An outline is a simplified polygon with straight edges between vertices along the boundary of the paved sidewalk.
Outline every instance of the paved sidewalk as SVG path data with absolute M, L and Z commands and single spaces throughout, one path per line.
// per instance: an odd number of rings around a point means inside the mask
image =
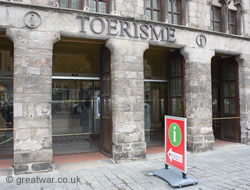
M 14 180 L 14 183 L 6 183 L 6 176 L 0 177 L 0 190 L 16 189 L 31 190 L 63 189 L 84 190 L 101 190 L 105 189 L 109 190 L 113 190 L 117 189 L 122 190 L 132 189 L 137 190 L 155 190 L 172 189 L 166 182 L 156 177 L 144 175 L 144 172 L 149 171 L 154 171 L 164 167 L 164 154 L 161 153 L 149 155 L 147 159 L 138 161 L 115 164 L 110 160 L 98 161 L 90 161 L 85 163 L 69 164 L 64 164 L 56 166 L 56 171 L 39 174 L 20 175 L 8 178 L 8 180 Z M 250 146 L 239 144 L 233 144 L 223 147 L 215 148 L 215 150 L 203 153 L 188 153 L 188 176 L 192 176 L 199 180 L 199 185 L 182 188 L 185 190 L 210 190 L 241 189 L 250 190 Z M 63 179 L 69 181 L 74 178 L 73 182 L 80 180 L 81 183 L 57 183 L 49 181 L 53 178 L 56 180 Z M 35 180 L 40 180 L 45 179 L 50 183 L 31 183 Z M 30 180 L 30 182 L 21 184 L 21 180 Z

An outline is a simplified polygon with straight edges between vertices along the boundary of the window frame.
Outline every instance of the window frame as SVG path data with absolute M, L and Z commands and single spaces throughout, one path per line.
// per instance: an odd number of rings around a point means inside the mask
M 4 53 L 1 49 L 0 51 L 0 68 L 3 68 L 4 58 Z
M 168 22 L 171 24 L 182 25 L 182 16 L 183 18 L 182 11 L 182 0 L 177 0 L 175 1 L 179 2 L 179 13 L 174 12 L 173 7 L 174 7 L 173 4 L 173 0 L 169 0 L 168 0 L 167 4 L 168 3 L 169 5 L 169 1 L 171 2 L 171 13 L 169 10 L 169 6 L 168 9 L 165 11 L 168 13 L 166 13 L 168 16 L 168 21 L 170 20 L 169 18 L 169 14 L 170 14 L 172 18 L 171 17 L 172 22 Z M 174 16 L 177 15 L 179 16 L 180 23 L 174 23 Z
M 62 0 L 59 0 L 59 7 L 61 8 L 65 8 L 74 9 L 76 8 L 72 8 L 72 0 L 67 0 L 68 4 L 67 2 L 68 6 L 67 7 L 63 7 L 61 6 L 62 2 Z M 79 7 L 75 10 L 83 10 L 84 4 L 84 0 L 79 0 Z
M 228 30 L 229 34 L 237 35 L 238 28 L 237 19 L 237 11 L 233 10 L 228 10 Z M 230 23 L 230 13 L 233 13 L 234 14 L 234 18 L 235 22 L 234 24 Z M 234 32 L 235 33 L 231 33 L 230 30 L 230 29 L 233 25 L 235 27 Z
M 212 14 L 211 18 L 212 30 L 216 32 L 222 32 L 222 11 L 221 13 L 222 9 L 223 8 L 216 6 L 212 5 L 211 8 Z M 220 19 L 219 17 L 219 22 L 218 21 L 214 19 L 214 14 L 215 16 L 214 11 L 214 10 L 218 10 L 218 11 L 220 15 L 219 14 Z M 218 23 L 220 24 L 220 28 L 219 31 L 216 31 L 214 25 L 216 24 L 214 23 Z
M 91 1 L 95 1 L 96 3 L 96 8 L 95 6 L 96 11 L 90 11 L 92 12 L 101 13 L 103 12 L 99 12 L 99 2 L 101 2 L 105 1 L 106 3 L 106 12 L 104 13 L 109 13 L 109 4 L 110 4 L 109 0 L 93 0 Z M 88 8 L 90 4 L 90 2 L 91 0 L 89 0 L 88 1 Z
M 143 1 L 145 2 L 145 14 L 146 16 L 146 11 L 149 10 L 151 14 L 151 18 L 150 19 L 148 18 L 149 20 L 156 21 L 162 21 L 163 18 L 161 17 L 163 17 L 162 0 L 158 0 L 159 4 L 159 8 L 157 9 L 153 8 L 153 0 L 150 0 L 150 6 L 152 7 L 147 7 L 146 5 L 146 1 L 148 0 Z M 159 16 L 158 20 L 153 20 L 153 13 L 154 11 L 158 11 L 159 15 Z

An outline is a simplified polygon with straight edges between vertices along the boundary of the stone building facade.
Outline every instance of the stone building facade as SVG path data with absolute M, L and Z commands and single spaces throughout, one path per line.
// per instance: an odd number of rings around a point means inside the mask
M 49 0 L 0 0 L 0 52 L 8 51 L 11 58 L 9 62 L 11 69 L 1 68 L 2 78 L 10 80 L 9 91 L 1 87 L 1 106 L 4 107 L 7 98 L 13 107 L 13 121 L 7 121 L 2 108 L 1 131 L 3 140 L 1 146 L 12 141 L 13 165 L 16 174 L 51 170 L 53 165 L 53 154 L 57 152 L 63 154 L 85 152 L 96 150 L 104 152 L 116 161 L 142 159 L 146 157 L 146 149 L 149 144 L 163 143 L 163 115 L 173 115 L 187 117 L 187 140 L 188 150 L 195 152 L 213 150 L 215 138 L 250 144 L 250 114 L 248 110 L 250 104 L 250 2 L 246 0 L 181 0 L 177 1 L 123 0 L 96 1 L 92 0 L 74 1 L 69 1 Z M 6 138 L 7 131 L 13 131 L 13 137 Z M 93 149 L 93 144 L 98 138 L 97 149 Z M 66 148 L 69 143 L 74 148 Z M 11 127 L 7 127 L 7 123 L 11 123 Z

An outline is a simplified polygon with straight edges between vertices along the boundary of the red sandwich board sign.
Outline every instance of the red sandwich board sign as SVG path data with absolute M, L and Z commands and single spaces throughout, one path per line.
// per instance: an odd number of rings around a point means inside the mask
M 186 118 L 177 117 L 169 116 L 165 116 L 165 159 L 166 165 L 170 165 L 178 169 L 182 172 L 186 174 L 187 170 L 186 155 Z

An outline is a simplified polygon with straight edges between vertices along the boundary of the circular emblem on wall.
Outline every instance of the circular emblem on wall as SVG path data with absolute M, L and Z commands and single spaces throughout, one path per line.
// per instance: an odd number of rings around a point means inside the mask
M 31 11 L 31 12 L 26 13 L 25 18 L 24 16 L 24 21 L 27 27 L 28 26 L 30 28 L 34 28 L 38 27 L 41 23 L 41 19 L 40 15 L 36 12 Z
M 206 35 L 201 34 L 197 36 L 196 41 L 197 45 L 200 47 L 204 47 L 206 45 L 207 41 L 206 37 L 204 36 Z

